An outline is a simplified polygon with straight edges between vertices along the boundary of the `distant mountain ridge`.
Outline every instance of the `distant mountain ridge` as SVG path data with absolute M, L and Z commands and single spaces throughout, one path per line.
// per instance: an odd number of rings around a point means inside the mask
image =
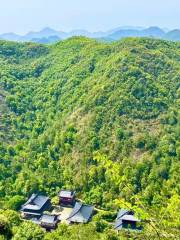
M 125 37 L 152 37 L 163 38 L 166 33 L 161 29 L 157 27 L 150 27 L 142 30 L 134 29 L 122 29 L 113 33 L 110 35 L 108 37 L 115 40 L 118 40 Z
M 57 36 L 51 36 L 49 37 L 35 38 L 31 39 L 32 42 L 45 44 L 49 44 L 57 42 L 61 40 L 62 39 Z
M 83 36 L 87 37 L 94 38 L 105 41 L 114 41 L 119 40 L 123 38 L 130 37 L 149 37 L 162 39 L 174 41 L 180 41 L 180 29 L 168 30 L 162 29 L 156 26 L 152 27 L 144 28 L 142 27 L 124 26 L 117 28 L 104 32 L 102 31 L 94 32 L 90 32 L 86 30 L 80 29 L 75 30 L 68 32 L 58 31 L 48 27 L 36 32 L 35 31 L 29 32 L 23 36 L 18 35 L 14 33 L 8 33 L 2 34 L 0 35 L 0 39 L 4 40 L 24 42 L 28 42 L 51 43 L 65 39 L 75 36 Z
M 170 40 L 173 39 L 175 41 L 180 41 L 180 30 L 178 29 L 174 29 L 176 30 L 168 31 L 170 32 L 166 33 L 165 38 L 166 40 Z

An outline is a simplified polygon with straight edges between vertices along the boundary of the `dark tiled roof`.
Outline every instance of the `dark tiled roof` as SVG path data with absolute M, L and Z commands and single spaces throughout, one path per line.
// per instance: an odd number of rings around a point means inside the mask
M 76 202 L 75 206 L 72 211 L 70 215 L 67 220 L 71 222 L 83 223 L 87 223 L 91 217 L 93 213 L 94 207 L 90 205 L 83 204 L 79 202 Z
M 59 194 L 59 197 L 69 198 L 73 197 L 75 193 L 73 191 L 65 190 L 61 190 Z
M 120 209 L 118 213 L 117 218 L 118 219 L 125 215 L 125 214 L 129 214 L 130 211 L 126 209 Z
M 116 230 L 121 230 L 122 228 L 122 221 L 123 220 L 120 219 L 116 220 L 114 227 Z
M 50 198 L 45 196 L 34 194 L 29 198 L 29 199 L 22 207 L 21 211 L 30 210 L 38 211 L 39 210 L 46 204 L 49 199 Z
M 52 224 L 56 222 L 57 220 L 57 216 L 53 215 L 44 214 L 41 219 L 41 223 L 45 223 Z
M 124 221 L 128 221 L 135 222 L 140 222 L 140 220 L 135 217 L 133 216 L 135 215 L 125 215 L 121 218 L 123 222 Z

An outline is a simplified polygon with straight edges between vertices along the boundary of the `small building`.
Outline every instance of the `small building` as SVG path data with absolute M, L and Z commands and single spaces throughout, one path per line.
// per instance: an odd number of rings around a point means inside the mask
M 134 212 L 132 211 L 127 210 L 125 209 L 121 209 L 118 214 L 116 219 L 115 226 L 114 225 L 115 230 L 119 231 L 123 229 L 134 230 L 138 230 L 137 225 L 138 221 L 139 222 L 141 221 L 134 216 Z
M 75 203 L 75 192 L 73 191 L 65 190 L 61 190 L 59 194 L 59 201 L 60 205 L 68 206 L 69 205 L 73 206 Z
M 81 203 L 82 202 L 76 202 L 76 203 L 71 213 L 70 212 L 70 216 L 67 219 L 68 222 L 71 223 L 85 223 L 89 222 L 93 214 L 94 208 L 93 206 Z
M 59 220 L 58 221 L 58 216 L 54 215 L 51 215 L 46 214 L 42 215 L 42 216 L 40 220 L 40 223 L 41 227 L 42 227 L 49 231 L 51 230 L 55 230 L 57 227 Z
M 23 218 L 29 218 L 27 219 L 36 218 L 40 218 L 44 211 L 46 211 L 50 209 L 51 207 L 51 203 L 49 197 L 44 196 L 36 194 L 32 194 L 32 195 L 28 200 L 22 207 L 20 211 Z

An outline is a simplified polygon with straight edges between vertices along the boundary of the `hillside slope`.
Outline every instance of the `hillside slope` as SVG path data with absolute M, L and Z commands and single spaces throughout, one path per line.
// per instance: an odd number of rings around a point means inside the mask
M 155 218 L 157 208 L 164 216 L 162 223 L 156 222 L 162 233 L 166 231 L 171 234 L 176 234 L 177 225 L 170 207 L 175 199 L 177 208 L 180 201 L 178 184 L 179 180 L 178 168 L 180 155 L 179 136 L 179 114 L 180 52 L 180 44 L 158 40 L 129 38 L 112 44 L 100 43 L 90 39 L 76 37 L 48 46 L 29 43 L 21 44 L 0 41 L 0 67 L 1 71 L 0 86 L 6 97 L 4 104 L 0 100 L 0 106 L 6 105 L 11 114 L 6 131 L 15 138 L 1 142 L 0 163 L 0 200 L 4 208 L 12 208 L 19 203 L 17 199 L 21 199 L 36 191 L 47 193 L 54 197 L 61 188 L 75 188 L 80 197 L 88 202 L 107 210 L 116 209 L 121 206 L 122 201 L 138 206 L 139 202 L 144 206 L 145 211 Z

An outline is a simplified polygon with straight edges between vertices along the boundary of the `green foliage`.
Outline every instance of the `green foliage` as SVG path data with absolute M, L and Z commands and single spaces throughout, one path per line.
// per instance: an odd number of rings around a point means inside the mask
M 13 240 L 18 240 L 20 239 L 25 240 L 29 239 L 38 240 L 42 240 L 44 236 L 44 232 L 41 227 L 36 225 L 36 224 L 29 222 L 25 222 L 23 223 L 15 230 L 15 234 L 14 235 Z
M 19 210 L 22 204 L 23 204 L 25 200 L 26 199 L 22 196 L 17 195 L 12 197 L 8 200 L 6 200 L 5 204 L 5 208 L 15 210 Z
M 8 220 L 5 216 L 1 214 L 0 217 L 0 234 L 6 236 L 6 237 L 10 237 L 11 235 L 10 224 Z

